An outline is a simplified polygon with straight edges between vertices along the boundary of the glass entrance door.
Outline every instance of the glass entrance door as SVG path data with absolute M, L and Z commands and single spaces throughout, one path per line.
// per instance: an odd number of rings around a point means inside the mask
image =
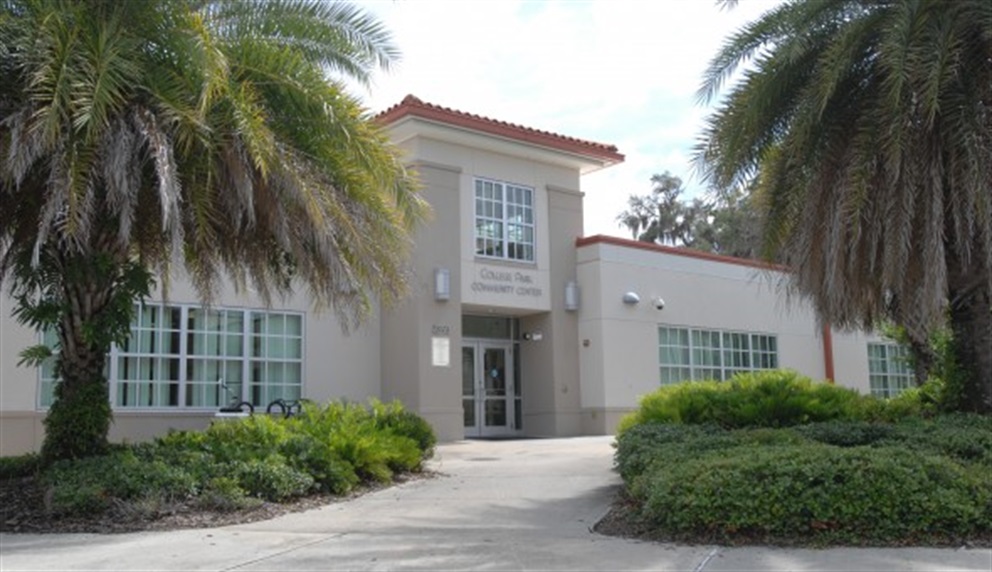
M 514 408 L 518 402 L 515 399 L 515 384 L 513 379 L 512 345 L 508 343 L 486 341 L 484 342 L 466 342 L 462 348 L 462 385 L 465 433 L 467 437 L 479 437 L 512 434 L 518 429 L 514 425 Z

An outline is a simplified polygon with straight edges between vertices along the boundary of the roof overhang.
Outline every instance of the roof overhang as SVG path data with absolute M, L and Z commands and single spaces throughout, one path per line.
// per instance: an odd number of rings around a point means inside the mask
M 407 96 L 401 103 L 376 116 L 377 121 L 389 129 L 395 142 L 399 143 L 418 136 L 577 169 L 583 175 L 621 162 L 625 159 L 614 146 L 578 139 L 495 120 L 426 103 L 413 96 Z

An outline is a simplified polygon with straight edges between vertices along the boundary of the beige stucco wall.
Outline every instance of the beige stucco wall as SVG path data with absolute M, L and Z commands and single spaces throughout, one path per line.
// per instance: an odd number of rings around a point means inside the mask
M 409 121 L 392 130 L 424 184 L 424 196 L 435 210 L 431 223 L 417 234 L 412 264 L 418 278 L 419 290 L 403 304 L 382 314 L 383 394 L 408 397 L 434 425 L 442 439 L 463 437 L 460 356 L 462 340 L 461 315 L 466 314 L 520 317 L 522 332 L 541 332 L 541 341 L 522 341 L 518 357 L 521 370 L 523 433 L 529 435 L 569 435 L 581 433 L 577 353 L 577 315 L 564 311 L 564 288 L 566 281 L 575 279 L 575 239 L 582 234 L 582 210 L 578 167 L 550 162 L 548 153 L 520 144 L 469 137 L 455 128 L 412 126 Z M 530 187 L 534 191 L 535 261 L 522 262 L 476 257 L 474 248 L 475 218 L 474 186 L 476 177 Z M 447 332 L 451 350 L 451 367 L 437 367 L 430 364 L 431 339 L 437 331 Z M 433 300 L 433 271 L 440 266 L 451 272 L 451 298 L 446 303 Z M 487 285 L 509 286 L 495 293 Z
M 575 279 L 575 240 L 582 234 L 582 196 L 576 187 L 565 187 L 549 184 L 546 188 L 549 216 L 547 224 L 549 237 L 547 244 L 550 260 L 549 271 L 550 279 L 549 294 L 551 312 L 521 319 L 521 329 L 525 332 L 539 331 L 544 335 L 541 341 L 522 344 L 524 396 L 524 426 L 527 434 L 564 436 L 582 434 L 581 418 L 578 340 L 578 316 L 576 312 L 566 310 L 564 296 L 566 283 Z
M 19 354 L 22 350 L 39 342 L 38 336 L 31 330 L 18 324 L 11 315 L 14 301 L 8 297 L 5 289 L 0 294 L 0 411 L 34 411 L 37 398 L 37 376 L 34 369 L 17 366 Z
M 832 331 L 834 366 L 834 376 L 838 385 L 854 388 L 863 393 L 868 393 L 870 389 L 869 385 L 867 344 L 871 342 L 888 342 L 875 333 L 866 333 L 858 331 L 845 331 L 834 329 Z
M 303 396 L 322 402 L 339 397 L 359 402 L 380 394 L 380 367 L 378 319 L 372 319 L 346 336 L 331 311 L 314 312 L 306 294 L 299 294 L 289 299 L 273 301 L 271 309 L 297 311 L 304 314 L 304 341 Z M 0 455 L 14 454 L 38 449 L 45 433 L 41 424 L 44 413 L 38 407 L 38 374 L 35 369 L 16 366 L 18 352 L 38 342 L 37 334 L 16 324 L 10 314 L 13 302 L 4 294 L 0 294 Z M 131 409 L 120 409 L 115 412 L 115 421 L 110 434 L 112 440 L 140 440 L 163 434 L 169 429 L 202 428 L 212 419 L 213 411 L 168 409 L 138 411 Z M 265 302 L 250 293 L 237 293 L 229 284 L 220 289 L 214 301 L 214 306 L 230 308 L 265 308 Z M 167 301 L 174 304 L 199 304 L 199 298 L 188 280 L 179 277 L 171 281 Z M 153 303 L 166 299 L 160 289 L 149 301 Z
M 442 442 L 464 437 L 461 397 L 460 360 L 460 331 L 461 327 L 460 292 L 457 287 L 460 276 L 460 244 L 453 230 L 459 228 L 459 215 L 461 169 L 458 165 L 415 160 L 414 164 L 424 188 L 423 196 L 433 207 L 432 221 L 418 230 L 415 239 L 416 248 L 411 264 L 415 277 L 410 297 L 395 307 L 384 311 L 381 320 L 382 391 L 385 399 L 399 399 L 427 418 Z M 435 268 L 447 268 L 451 274 L 451 298 L 447 301 L 435 301 L 434 296 L 434 272 Z M 434 337 L 449 338 L 449 366 L 434 366 L 432 356 L 432 341 Z M 409 143 L 406 147 L 410 157 L 416 157 Z
M 822 334 L 811 308 L 798 298 L 790 299 L 783 294 L 782 274 L 747 266 L 600 242 L 578 247 L 578 274 L 582 292 L 579 326 L 582 405 L 586 430 L 595 433 L 604 427 L 608 431 L 622 412 L 634 409 L 639 398 L 659 387 L 658 326 L 669 325 L 776 334 L 780 367 L 793 369 L 815 379 L 826 379 Z M 866 344 L 871 335 L 833 331 L 835 378 L 840 384 L 867 391 L 868 368 Z M 641 302 L 633 306 L 621 302 L 626 291 L 638 294 Z M 654 300 L 660 297 L 666 302 L 662 310 L 657 309 Z

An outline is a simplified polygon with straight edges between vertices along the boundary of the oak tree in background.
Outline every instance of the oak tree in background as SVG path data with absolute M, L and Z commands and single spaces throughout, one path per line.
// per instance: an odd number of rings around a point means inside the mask
M 628 209 L 616 216 L 618 224 L 630 231 L 634 239 L 659 244 L 689 248 L 743 258 L 754 258 L 758 256 L 760 222 L 749 195 L 742 191 L 734 193 L 723 193 L 714 201 L 708 202 L 697 197 L 686 203 L 681 197 L 684 190 L 682 179 L 667 172 L 651 176 L 652 189 L 649 195 L 631 195 L 628 200 Z
M 157 0 L 153 2 L 98 0 L 0 0 L 0 275 L 16 301 L 15 315 L 23 324 L 58 332 L 56 400 L 47 414 L 43 455 L 47 460 L 96 454 L 104 450 L 111 416 L 104 367 L 111 344 L 126 338 L 134 305 L 150 291 L 153 274 L 166 280 L 174 263 L 183 268 L 206 301 L 225 278 L 241 289 L 251 285 L 266 301 L 303 285 L 318 304 L 331 305 L 345 325 L 363 317 L 375 300 L 392 300 L 404 291 L 410 232 L 427 209 L 384 134 L 334 77 L 351 77 L 365 82 L 373 69 L 388 67 L 398 54 L 381 24 L 352 5 L 311 0 Z M 36 364 L 46 352 L 36 347 L 23 355 Z
M 764 252 L 792 267 L 794 286 L 812 300 L 820 317 L 842 327 L 874 327 L 888 317 L 904 328 L 911 340 L 924 341 L 949 313 L 963 408 L 992 414 L 992 2 L 984 0 L 827 0 L 813 2 L 790 0 L 729 37 L 709 66 L 699 95 L 704 102 L 714 98 L 740 66 L 743 70 L 708 120 L 695 156 L 708 181 L 721 188 L 739 188 L 755 180 L 764 221 Z

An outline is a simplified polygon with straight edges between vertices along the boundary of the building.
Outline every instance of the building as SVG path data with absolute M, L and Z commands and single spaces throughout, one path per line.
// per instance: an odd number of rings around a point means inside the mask
M 821 329 L 809 308 L 798 301 L 790 305 L 778 289 L 783 270 L 758 263 L 602 236 L 583 237 L 581 176 L 624 160 L 615 147 L 528 128 L 426 103 L 410 96 L 378 117 L 420 175 L 435 217 L 418 232 L 412 262 L 416 278 L 411 297 L 356 331 L 344 335 L 331 313 L 315 314 L 303 294 L 269 309 L 249 293 L 223 292 L 209 310 L 201 307 L 190 284 L 176 278 L 167 301 L 151 301 L 139 310 L 128 345 L 113 348 L 109 362 L 110 398 L 116 412 L 111 439 L 144 440 L 173 428 L 202 428 L 229 402 L 245 399 L 262 408 L 276 399 L 399 399 L 432 422 L 441 440 L 495 436 L 561 436 L 611 433 L 619 417 L 636 406 L 637 398 L 663 384 L 683 379 L 722 378 L 741 370 L 788 366 L 810 376 L 885 395 L 910 382 L 897 348 L 870 335 Z M 16 366 L 20 350 L 38 342 L 37 334 L 17 325 L 10 316 L 12 301 L 0 294 L 0 455 L 38 449 L 43 437 L 42 420 L 52 394 L 51 368 L 29 369 Z

